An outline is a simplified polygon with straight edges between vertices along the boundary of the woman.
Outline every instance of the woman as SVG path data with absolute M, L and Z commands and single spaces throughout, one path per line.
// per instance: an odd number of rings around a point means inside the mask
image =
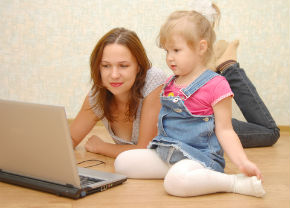
M 100 39 L 92 53 L 90 61 L 91 71 L 91 77 L 93 85 L 88 95 L 87 95 L 80 111 L 73 122 L 70 128 L 74 146 L 77 146 L 82 140 L 91 130 L 98 120 L 102 120 L 116 144 L 106 143 L 102 139 L 95 135 L 89 138 L 85 146 L 88 151 L 112 157 L 116 157 L 120 153 L 126 150 L 137 148 L 145 148 L 152 139 L 157 133 L 157 129 L 156 125 L 160 108 L 159 95 L 163 84 L 166 79 L 165 73 L 155 68 L 151 68 L 151 64 L 146 54 L 144 47 L 135 32 L 122 28 L 115 28 L 107 33 Z

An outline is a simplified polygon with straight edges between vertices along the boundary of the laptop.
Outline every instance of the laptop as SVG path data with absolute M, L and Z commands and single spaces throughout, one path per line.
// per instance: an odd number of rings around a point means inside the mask
M 113 173 L 99 171 L 86 168 L 77 167 L 68 125 L 64 107 L 4 100 L 0 100 L 0 181 L 51 193 L 58 195 L 75 199 L 81 198 L 93 193 L 103 191 L 115 186 L 121 184 L 127 180 L 126 176 Z

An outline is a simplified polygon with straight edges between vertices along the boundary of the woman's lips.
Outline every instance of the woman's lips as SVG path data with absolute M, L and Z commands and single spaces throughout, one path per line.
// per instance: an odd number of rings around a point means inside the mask
M 122 85 L 124 83 L 121 82 L 117 82 L 119 83 L 111 83 L 109 84 L 113 87 L 118 87 Z

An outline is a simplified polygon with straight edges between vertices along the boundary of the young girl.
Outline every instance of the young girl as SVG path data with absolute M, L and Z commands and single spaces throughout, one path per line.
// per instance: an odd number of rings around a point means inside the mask
M 166 83 L 161 94 L 161 101 L 162 107 L 159 115 L 158 128 L 158 134 L 149 145 L 149 149 L 137 150 L 131 150 L 121 153 L 115 160 L 115 170 L 132 178 L 164 178 L 164 187 L 169 194 L 183 197 L 200 195 L 218 192 L 231 192 L 261 197 L 265 194 L 261 182 L 262 174 L 255 164 L 248 160 L 237 135 L 233 129 L 231 121 L 231 106 L 233 94 L 225 78 L 205 67 L 212 54 L 215 37 L 213 26 L 205 16 L 196 11 L 178 11 L 171 14 L 160 30 L 159 39 L 160 46 L 166 50 L 167 54 L 166 60 L 167 64 L 174 74 Z M 239 169 L 244 174 L 234 175 L 224 174 L 225 161 L 223 155 L 223 149 L 230 159 Z M 210 5 L 207 11 L 215 11 L 212 15 L 219 16 L 219 10 L 215 5 Z

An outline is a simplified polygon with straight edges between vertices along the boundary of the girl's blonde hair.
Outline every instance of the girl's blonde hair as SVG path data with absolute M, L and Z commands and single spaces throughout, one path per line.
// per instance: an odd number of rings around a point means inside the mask
M 165 48 L 166 43 L 170 42 L 173 34 L 177 34 L 182 36 L 187 42 L 190 47 L 194 48 L 200 40 L 207 40 L 208 49 L 205 54 L 204 59 L 204 63 L 207 64 L 213 54 L 213 45 L 215 41 L 216 37 L 214 29 L 215 25 L 219 22 L 220 16 L 220 11 L 216 5 L 212 3 L 212 7 L 216 10 L 216 15 L 214 15 L 214 19 L 212 23 L 204 16 L 200 13 L 194 10 L 190 11 L 176 11 L 171 14 L 166 21 L 162 26 L 159 33 L 157 41 L 160 48 Z

